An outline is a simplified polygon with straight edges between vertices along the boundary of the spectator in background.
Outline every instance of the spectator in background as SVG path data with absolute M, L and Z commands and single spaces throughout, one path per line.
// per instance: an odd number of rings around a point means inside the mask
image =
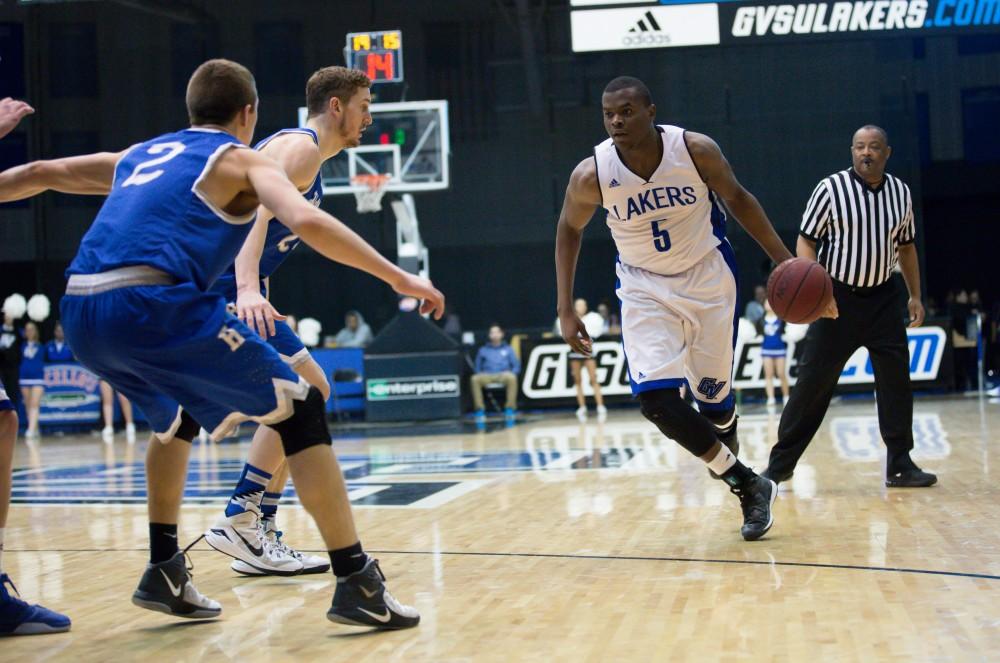
M 767 294 L 765 285 L 757 285 L 754 289 L 754 299 L 747 303 L 745 310 L 744 317 L 759 329 L 765 314 L 764 304 Z
M 34 322 L 28 322 L 24 328 L 24 342 L 22 348 L 22 358 L 19 371 L 19 379 L 24 405 L 28 420 L 25 437 L 30 440 L 40 437 L 39 428 L 40 404 L 44 391 L 44 348 L 41 343 L 38 327 Z
M 2 328 L 0 328 L 0 379 L 2 379 L 2 386 L 10 399 L 20 399 L 21 393 L 19 382 L 19 370 L 22 354 L 21 346 L 23 341 L 20 332 L 15 326 L 15 318 L 5 310 Z
M 363 348 L 368 346 L 373 339 L 371 328 L 367 325 L 359 312 L 355 310 L 349 310 L 345 316 L 345 327 L 339 331 L 334 340 L 338 347 L 344 347 Z
M 57 321 L 54 329 L 54 338 L 45 345 L 45 363 L 57 363 L 74 362 L 75 360 L 73 353 L 65 342 L 63 329 L 60 322 Z
M 100 387 L 103 423 L 102 438 L 105 444 L 112 444 L 114 439 L 114 398 L 116 393 L 110 383 L 100 380 Z M 131 403 L 122 393 L 118 392 L 117 396 L 122 415 L 126 423 L 126 437 L 128 443 L 135 443 L 136 434 Z
M 611 306 L 609 301 L 605 299 L 598 304 L 597 311 L 605 321 L 605 334 L 615 336 L 621 335 L 621 321 L 620 316 Z
M 768 301 L 764 301 L 765 316 L 762 321 L 763 331 L 763 339 L 761 349 L 765 378 L 765 390 L 767 397 L 766 405 L 773 407 L 776 403 L 774 388 L 774 378 L 777 374 L 780 381 L 783 398 L 783 404 L 789 400 L 789 386 L 786 370 L 787 344 L 783 336 L 786 324 L 775 315 Z
M 570 366 L 576 387 L 576 398 L 578 406 L 576 416 L 581 422 L 586 421 L 588 414 L 582 382 L 582 368 L 587 369 L 597 408 L 598 420 L 603 422 L 606 418 L 607 413 L 596 372 L 596 362 L 594 358 L 571 351 L 569 355 Z M 574 303 L 574 307 L 577 314 L 583 322 L 589 336 L 595 341 L 606 332 L 606 321 L 597 311 L 588 311 L 588 305 L 585 299 L 579 298 Z
M 973 310 L 968 292 L 963 288 L 955 292 L 953 300 L 949 307 L 949 315 L 952 321 L 952 336 L 955 366 L 956 389 L 961 392 L 977 389 L 976 368 L 977 359 L 976 352 L 976 341 L 974 327 L 969 323 Z
M 489 383 L 503 383 L 506 388 L 505 416 L 511 417 L 515 415 L 517 392 L 517 377 L 521 368 L 520 361 L 512 347 L 504 341 L 504 330 L 497 324 L 493 324 L 489 330 L 489 342 L 479 349 L 475 362 L 475 373 L 471 379 L 471 388 L 475 409 L 476 420 L 481 422 L 485 419 L 483 390 Z

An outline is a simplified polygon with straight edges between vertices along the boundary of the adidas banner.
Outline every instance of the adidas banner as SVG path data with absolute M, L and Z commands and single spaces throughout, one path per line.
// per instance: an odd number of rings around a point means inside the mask
M 571 15 L 572 44 L 574 52 L 600 51 L 799 40 L 836 39 L 878 36 L 907 36 L 956 32 L 995 32 L 1000 30 L 1000 0 L 829 0 L 821 2 L 790 2 L 730 0 L 703 2 L 688 0 L 649 0 L 622 8 L 625 3 L 606 0 L 573 0 Z

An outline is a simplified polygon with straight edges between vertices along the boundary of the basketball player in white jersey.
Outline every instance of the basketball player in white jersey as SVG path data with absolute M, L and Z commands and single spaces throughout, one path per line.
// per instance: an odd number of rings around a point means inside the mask
M 617 293 L 621 301 L 623 341 L 633 393 L 639 400 L 643 414 L 666 435 L 703 460 L 713 474 L 722 478 L 739 498 L 745 520 L 740 532 L 745 540 L 758 540 L 772 526 L 772 507 L 778 487 L 739 462 L 734 398 L 730 392 L 737 311 L 736 263 L 732 248 L 725 237 L 725 214 L 717 200 L 721 198 L 743 226 L 777 264 L 792 257 L 755 198 L 740 185 L 716 143 L 709 137 L 655 122 L 655 108 L 646 85 L 636 78 L 620 77 L 610 81 L 602 96 L 604 125 L 610 137 L 572 172 L 558 224 L 556 244 L 558 311 L 562 335 L 574 350 L 589 355 L 593 345 L 573 306 L 573 282 L 583 231 L 598 205 L 607 209 L 607 222 L 619 252 Z M 697 412 L 681 399 L 679 389 L 688 383 L 699 407 Z

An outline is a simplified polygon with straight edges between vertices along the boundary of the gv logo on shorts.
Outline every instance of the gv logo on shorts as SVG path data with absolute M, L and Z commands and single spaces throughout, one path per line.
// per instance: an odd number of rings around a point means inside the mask
M 706 377 L 701 380 L 698 386 L 697 391 L 705 396 L 709 399 L 715 399 L 727 383 L 727 381 L 718 381 L 714 378 L 710 378 Z

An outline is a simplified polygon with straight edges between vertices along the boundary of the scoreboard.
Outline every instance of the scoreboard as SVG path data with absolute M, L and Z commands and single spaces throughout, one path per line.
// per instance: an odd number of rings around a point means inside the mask
M 400 30 L 348 33 L 346 37 L 345 58 L 347 67 L 362 71 L 375 83 L 394 83 L 403 81 L 402 35 Z

